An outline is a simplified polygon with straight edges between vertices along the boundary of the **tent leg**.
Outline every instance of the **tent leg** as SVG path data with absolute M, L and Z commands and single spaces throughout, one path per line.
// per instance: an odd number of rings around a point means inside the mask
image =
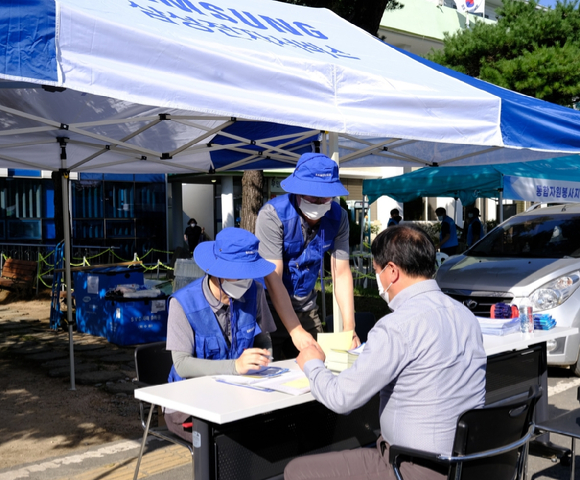
M 66 297 L 67 305 L 67 319 L 69 338 L 70 386 L 71 391 L 76 390 L 75 383 L 74 356 L 73 334 L 72 317 L 72 304 L 71 289 L 72 285 L 70 264 L 71 256 L 70 217 L 69 210 L 68 172 L 62 172 L 61 180 L 62 184 L 63 220 L 64 230 L 64 251 L 63 253 L 65 268 Z
M 499 193 L 499 223 L 503 223 L 504 219 L 503 218 L 503 189 L 498 189 Z
M 333 290 L 333 308 L 332 312 L 333 316 L 333 332 L 343 332 L 343 321 L 342 312 L 341 312 L 336 299 L 336 292 L 334 287 Z M 334 160 L 340 166 L 339 157 L 338 138 L 338 134 L 334 132 L 329 132 L 328 137 L 328 156 Z M 331 271 L 334 272 L 333 268 L 331 266 Z

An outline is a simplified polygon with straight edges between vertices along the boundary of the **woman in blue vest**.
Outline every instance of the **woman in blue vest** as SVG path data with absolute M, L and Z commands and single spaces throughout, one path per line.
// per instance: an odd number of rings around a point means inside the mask
M 168 319 L 167 349 L 171 351 L 174 364 L 168 380 L 172 382 L 194 377 L 219 374 L 243 374 L 269 364 L 272 355 L 270 333 L 276 328 L 265 297 L 263 285 L 253 279 L 259 279 L 273 272 L 275 265 L 261 258 L 258 252 L 259 241 L 251 232 L 238 228 L 227 228 L 218 233 L 215 241 L 207 241 L 200 244 L 194 249 L 194 260 L 206 275 L 174 293 L 170 299 Z M 191 440 L 191 428 L 189 416 L 180 412 L 165 410 L 165 417 L 168 428 L 185 439 Z
M 331 253 L 332 284 L 343 319 L 344 331 L 355 330 L 353 284 L 349 260 L 349 230 L 348 213 L 332 198 L 349 194 L 340 181 L 337 163 L 325 155 L 318 153 L 302 154 L 293 173 L 281 182 L 281 186 L 288 194 L 279 196 L 269 201 L 259 212 L 256 227 L 256 235 L 260 240 L 260 255 L 276 265 L 276 271 L 265 278 L 269 297 L 278 315 L 274 317 L 277 325 L 277 330 L 272 336 L 275 359 L 296 357 L 299 351 L 310 343 L 322 329 L 321 321 L 318 315 L 316 283 L 322 270 L 325 252 Z M 361 343 L 354 333 L 353 347 Z

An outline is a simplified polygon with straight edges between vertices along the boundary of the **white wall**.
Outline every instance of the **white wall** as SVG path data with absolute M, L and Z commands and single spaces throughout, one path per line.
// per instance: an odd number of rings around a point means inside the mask
M 402 202 L 400 203 L 388 196 L 384 195 L 377 200 L 377 220 L 381 222 L 380 231 L 384 230 L 387 226 L 390 216 L 390 211 L 396 207 L 399 211 L 401 216 L 405 219 Z M 401 175 L 405 172 L 403 167 L 383 167 L 381 173 L 382 178 L 389 178 L 395 176 Z
M 183 219 L 184 230 L 187 225 L 187 221 L 191 218 L 195 218 L 200 226 L 205 228 L 205 231 L 211 239 L 215 239 L 214 224 L 214 185 L 183 184 L 182 196 L 183 210 Z

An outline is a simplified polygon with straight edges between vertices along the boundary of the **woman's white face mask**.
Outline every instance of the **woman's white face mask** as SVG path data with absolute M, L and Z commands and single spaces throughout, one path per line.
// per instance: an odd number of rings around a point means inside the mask
M 231 298 L 237 300 L 241 298 L 246 292 L 250 287 L 253 280 L 251 279 L 242 279 L 240 280 L 231 281 L 225 280 L 221 280 L 221 287 L 224 292 Z
M 298 205 L 305 217 L 311 220 L 317 220 L 322 218 L 331 207 L 331 200 L 327 203 L 321 204 L 312 203 L 308 201 L 302 197 L 298 197 L 300 198 L 299 205 Z

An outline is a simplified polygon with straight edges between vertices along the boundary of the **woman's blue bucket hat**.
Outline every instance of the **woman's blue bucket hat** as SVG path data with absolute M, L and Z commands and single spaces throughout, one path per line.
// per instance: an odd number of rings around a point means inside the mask
M 301 156 L 294 171 L 291 175 L 281 182 L 281 186 L 286 192 L 301 195 L 306 195 L 318 197 L 332 197 L 350 194 L 348 190 L 343 186 L 339 179 L 338 167 L 337 163 L 325 155 L 318 153 L 306 153 Z
M 259 241 L 257 237 L 248 231 L 240 228 L 228 227 L 217 233 L 215 241 L 208 241 L 198 244 L 194 251 L 194 259 L 198 266 L 206 273 L 216 277 L 230 279 L 253 279 L 266 276 L 275 270 L 275 265 L 261 257 L 258 252 Z

